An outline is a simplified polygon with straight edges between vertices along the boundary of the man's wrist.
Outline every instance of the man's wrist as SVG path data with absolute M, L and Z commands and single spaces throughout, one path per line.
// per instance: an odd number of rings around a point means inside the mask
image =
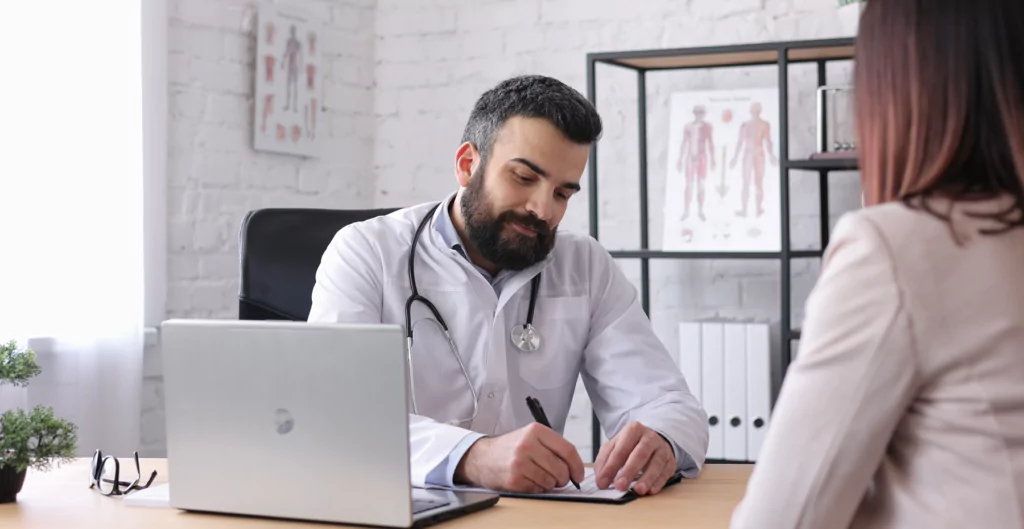
M 471 464 L 470 459 L 475 450 L 479 450 L 479 447 L 486 441 L 487 437 L 483 435 L 472 443 L 462 456 L 455 469 L 453 476 L 453 484 L 473 484 L 472 480 L 469 475 L 471 469 L 469 468 Z

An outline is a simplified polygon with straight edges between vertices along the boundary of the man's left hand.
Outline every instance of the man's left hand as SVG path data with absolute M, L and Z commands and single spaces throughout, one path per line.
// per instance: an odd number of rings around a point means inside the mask
M 618 490 L 625 491 L 642 470 L 643 474 L 632 488 L 638 495 L 657 494 L 676 471 L 677 464 L 672 447 L 660 434 L 635 421 L 627 425 L 612 439 L 603 445 L 594 463 L 596 483 L 599 488 L 604 489 L 613 483 Z

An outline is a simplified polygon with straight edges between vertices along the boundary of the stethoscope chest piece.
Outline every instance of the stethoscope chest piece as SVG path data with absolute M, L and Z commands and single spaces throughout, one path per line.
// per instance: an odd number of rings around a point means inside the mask
M 511 332 L 511 342 L 519 349 L 528 352 L 536 351 L 541 346 L 541 338 L 539 333 L 532 323 L 526 323 L 526 324 L 514 326 Z

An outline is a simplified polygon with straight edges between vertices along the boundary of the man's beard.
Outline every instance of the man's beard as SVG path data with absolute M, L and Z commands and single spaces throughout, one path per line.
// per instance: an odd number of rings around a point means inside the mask
M 554 246 L 557 228 L 551 230 L 547 223 L 532 214 L 522 215 L 510 210 L 493 216 L 493 208 L 483 189 L 483 169 L 483 165 L 475 172 L 461 199 L 461 212 L 465 221 L 467 234 L 469 241 L 484 258 L 502 269 L 521 270 L 545 259 Z M 537 232 L 532 236 L 523 234 L 513 228 L 507 234 L 505 228 L 512 222 L 517 222 Z

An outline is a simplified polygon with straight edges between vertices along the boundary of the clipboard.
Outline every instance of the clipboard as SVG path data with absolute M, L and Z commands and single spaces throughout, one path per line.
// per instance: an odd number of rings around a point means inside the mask
M 543 493 L 522 493 L 499 491 L 483 488 L 465 486 L 445 487 L 427 487 L 464 492 L 477 492 L 493 494 L 498 494 L 503 497 L 525 499 L 610 504 L 620 505 L 628 503 L 641 497 L 633 491 L 634 482 L 625 492 L 614 489 L 597 490 L 594 478 L 594 471 L 592 467 L 586 467 L 584 480 L 580 484 L 583 491 L 578 491 L 570 484 L 558 489 Z M 679 483 L 682 479 L 682 475 L 677 472 L 665 484 L 665 488 Z

